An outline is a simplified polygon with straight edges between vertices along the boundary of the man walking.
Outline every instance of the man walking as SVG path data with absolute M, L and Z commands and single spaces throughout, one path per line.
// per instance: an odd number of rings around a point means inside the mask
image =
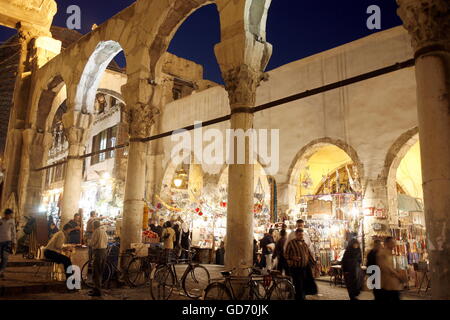
M 380 249 L 382 249 L 382 244 L 380 240 L 375 240 L 372 248 L 369 252 L 367 256 L 367 261 L 366 265 L 368 269 L 369 267 L 373 266 L 378 266 L 377 257 L 377 255 Z M 379 291 L 380 293 L 380 288 L 374 288 L 373 291 L 374 299 L 376 300 L 380 299 L 378 297 Z
M 4 217 L 0 221 L 0 279 L 4 279 L 4 272 L 7 266 L 9 256 L 15 248 L 17 243 L 16 234 L 16 230 L 15 223 L 13 217 L 13 211 L 10 209 L 6 209 L 4 213 Z
M 108 237 L 106 232 L 101 226 L 100 221 L 96 220 L 93 224 L 94 230 L 91 240 L 89 244 L 92 249 L 93 259 L 93 271 L 94 289 L 88 293 L 90 296 L 97 297 L 102 296 L 102 281 L 105 262 L 106 262 L 107 254 Z
M 293 279 L 296 292 L 296 300 L 305 300 L 306 295 L 313 295 L 317 294 L 317 288 L 312 274 L 311 265 L 315 265 L 315 261 L 308 246 L 305 242 L 303 229 L 297 229 L 295 232 L 296 238 L 288 243 L 285 254 L 286 259 L 290 268 L 290 274 Z
M 287 235 L 286 230 L 282 229 L 280 232 L 280 239 L 277 241 L 273 257 L 275 259 L 277 259 L 277 270 L 283 273 L 284 271 L 286 275 L 289 275 L 289 270 L 286 259 L 285 260 L 284 247 L 285 243 L 287 240 Z
M 286 250 L 288 243 L 296 238 L 296 231 L 292 231 L 288 236 L 286 241 L 285 242 L 284 246 L 284 250 Z M 314 254 L 310 238 L 308 234 L 304 232 L 304 240 L 313 255 L 315 255 Z M 301 229 L 304 231 L 305 231 L 305 224 L 304 220 L 300 219 L 296 221 L 296 230 Z
M 384 243 L 384 248 L 379 250 L 377 256 L 377 261 L 379 266 L 381 270 L 381 289 L 378 294 L 378 300 L 383 301 L 388 301 L 392 302 L 400 300 L 400 292 L 402 289 L 402 283 L 404 280 L 400 273 L 394 268 L 394 264 L 392 251 L 395 247 L 396 243 L 395 239 L 392 237 L 387 237 Z

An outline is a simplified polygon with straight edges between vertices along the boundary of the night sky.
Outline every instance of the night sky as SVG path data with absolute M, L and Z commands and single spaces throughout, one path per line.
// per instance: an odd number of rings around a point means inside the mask
M 363 37 L 381 30 L 369 30 L 366 26 L 366 21 L 370 15 L 365 12 L 370 5 L 378 5 L 381 9 L 382 31 L 402 24 L 396 13 L 397 4 L 392 0 L 272 0 L 267 23 L 267 40 L 273 45 L 274 51 L 267 70 L 270 70 L 285 64 Z M 201 64 L 205 67 L 205 78 L 222 83 L 219 69 L 213 51 L 214 45 L 220 41 L 220 24 L 217 10 L 215 5 L 210 5 L 202 8 L 193 13 L 179 29 L 172 42 L 169 51 L 184 58 L 189 59 Z M 133 0 L 111 0 L 107 1 L 83 0 L 57 0 L 58 6 L 58 11 L 54 21 L 55 25 L 65 27 L 68 16 L 66 12 L 67 7 L 73 4 L 79 5 L 82 11 L 82 33 L 89 32 L 93 23 L 100 24 L 134 2 Z M 4 41 L 12 35 L 15 31 L 0 27 L 0 41 Z M 123 66 L 125 62 L 123 55 L 116 58 L 119 64 Z

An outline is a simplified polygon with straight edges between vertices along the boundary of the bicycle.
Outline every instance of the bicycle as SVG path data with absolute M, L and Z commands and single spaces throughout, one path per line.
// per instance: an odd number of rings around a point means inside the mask
M 136 256 L 133 248 L 126 251 L 123 255 L 111 255 L 113 249 L 118 245 L 112 245 L 108 246 L 106 259 L 103 270 L 102 279 L 102 284 L 104 288 L 109 288 L 110 282 L 114 275 L 122 275 L 125 282 L 130 285 L 127 269 L 124 273 L 120 269 L 117 262 L 121 259 L 132 259 Z M 94 288 L 93 279 L 93 259 L 86 261 L 81 270 L 81 274 L 82 282 L 86 287 L 90 288 Z
M 127 279 L 130 286 L 135 288 L 145 286 L 143 285 L 149 284 L 150 280 L 151 273 L 156 263 L 153 262 L 151 256 L 141 257 L 136 256 L 130 261 L 127 267 Z
M 236 268 L 231 271 L 220 272 L 224 278 L 212 283 L 205 289 L 204 300 L 295 300 L 295 289 L 288 277 L 283 276 L 277 271 L 273 271 L 266 275 L 261 275 L 261 270 L 251 267 L 243 267 L 242 269 L 250 269 L 249 276 L 233 276 L 232 273 L 238 269 Z M 238 286 L 239 290 L 235 290 L 233 284 Z
M 153 300 L 169 300 L 175 288 L 180 291 L 182 290 L 186 296 L 192 299 L 200 299 L 203 293 L 203 289 L 210 283 L 210 275 L 208 270 L 203 266 L 197 263 L 192 263 L 192 258 L 195 253 L 194 250 L 182 250 L 188 254 L 188 259 L 180 259 L 174 260 L 170 253 L 166 252 L 162 254 L 163 263 L 158 265 L 152 272 L 152 276 L 150 278 L 150 292 Z M 180 264 L 187 264 L 188 266 L 179 280 L 175 266 Z

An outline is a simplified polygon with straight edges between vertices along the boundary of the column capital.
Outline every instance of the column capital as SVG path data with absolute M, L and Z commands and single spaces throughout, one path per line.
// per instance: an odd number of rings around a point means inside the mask
M 261 80 L 265 77 L 264 71 L 270 58 L 272 51 L 272 47 L 269 43 L 256 39 L 254 35 L 249 32 L 245 32 L 223 41 L 215 46 L 215 54 L 220 66 L 225 84 L 225 88 L 229 95 L 231 109 L 234 110 L 238 108 L 250 108 L 255 105 L 256 95 L 256 89 L 259 85 Z
M 396 0 L 399 6 L 398 13 L 403 22 L 404 26 L 412 37 L 412 44 L 415 51 L 421 51 L 431 47 L 442 50 L 450 50 L 450 2 L 447 0 Z
M 63 115 L 62 120 L 63 121 L 64 133 L 68 141 L 69 147 L 69 156 L 79 156 L 84 153 L 85 145 L 89 135 L 90 129 L 92 125 L 94 118 L 92 114 L 87 114 L 76 111 L 70 111 Z
M 156 107 L 149 104 L 137 103 L 133 106 L 128 108 L 129 132 L 131 139 L 141 139 L 150 136 L 152 127 L 155 122 L 156 116 L 160 114 L 160 110 Z

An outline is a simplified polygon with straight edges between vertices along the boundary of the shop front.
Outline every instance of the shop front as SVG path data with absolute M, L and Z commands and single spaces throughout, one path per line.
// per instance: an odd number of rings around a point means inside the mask
M 148 202 L 149 218 L 158 221 L 162 219 L 166 221 L 171 221 L 190 230 L 190 246 L 198 251 L 198 259 L 203 263 L 219 263 L 223 262 L 220 256 L 223 251 L 226 240 L 228 199 L 227 190 L 227 169 L 224 170 L 216 183 L 208 182 L 204 184 L 203 173 L 199 168 L 192 165 L 185 165 L 178 168 L 169 180 L 162 187 L 161 194 L 157 196 L 155 206 Z M 258 167 L 255 171 L 255 203 L 253 212 L 254 218 L 254 236 L 256 240 L 260 240 L 271 225 L 270 202 L 270 192 L 268 188 L 267 178 L 263 173 L 263 169 Z
M 318 263 L 316 276 L 329 274 L 331 266 L 339 264 L 349 240 L 356 237 L 359 241 L 364 252 L 365 240 L 364 227 L 365 219 L 362 201 L 363 196 L 357 167 L 343 150 L 335 146 L 329 145 L 317 149 L 305 159 L 301 159 L 303 166 L 298 172 L 297 179 L 297 188 L 294 207 L 290 209 L 284 222 L 292 232 L 295 228 L 296 221 L 302 219 L 305 223 L 305 229 L 311 241 L 311 249 Z

